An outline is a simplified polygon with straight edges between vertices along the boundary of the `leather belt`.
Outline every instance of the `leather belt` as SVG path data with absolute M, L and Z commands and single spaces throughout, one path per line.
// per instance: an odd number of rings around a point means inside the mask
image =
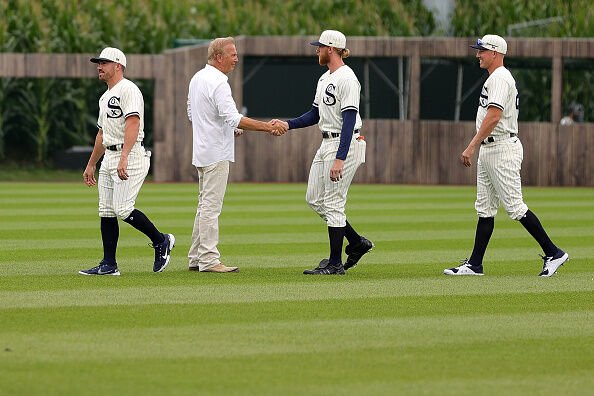
M 482 145 L 484 145 L 488 143 L 492 143 L 496 141 L 503 140 L 517 136 L 517 134 L 515 133 L 511 133 L 510 132 L 509 137 L 506 135 L 502 135 L 495 137 L 491 136 L 487 137 L 484 141 L 481 142 Z
M 329 137 L 335 138 L 340 136 L 340 133 L 331 132 L 333 133 L 326 132 L 322 132 L 322 137 L 325 138 L 331 138 Z M 354 134 L 358 134 L 359 132 L 359 130 L 356 130 L 352 133 Z
M 112 151 L 119 151 L 123 148 L 123 144 L 119 144 L 115 145 L 107 146 L 106 149 Z M 140 144 L 143 148 L 144 147 L 144 143 L 142 142 L 140 142 Z

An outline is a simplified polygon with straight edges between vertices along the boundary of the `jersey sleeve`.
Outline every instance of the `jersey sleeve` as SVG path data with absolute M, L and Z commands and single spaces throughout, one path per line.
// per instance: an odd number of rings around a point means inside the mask
M 508 82 L 504 79 L 500 77 L 494 76 L 494 77 L 490 82 L 488 88 L 488 99 L 487 108 L 493 106 L 498 108 L 504 110 L 506 104 L 509 100 L 511 93 L 511 88 Z
M 130 116 L 135 115 L 139 117 L 143 112 L 143 107 L 144 105 L 142 93 L 138 87 L 134 85 L 131 85 L 122 90 L 121 95 L 120 101 L 120 105 L 124 118 L 128 118 Z
M 343 112 L 347 110 L 352 110 L 359 111 L 360 97 L 360 83 L 355 79 L 349 78 L 344 80 L 340 87 L 340 111 Z

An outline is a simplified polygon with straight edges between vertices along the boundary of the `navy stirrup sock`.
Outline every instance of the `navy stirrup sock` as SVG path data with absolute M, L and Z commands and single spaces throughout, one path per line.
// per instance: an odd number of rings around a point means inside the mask
M 148 219 L 144 213 L 136 209 L 134 209 L 128 217 L 124 221 L 126 222 L 149 237 L 153 245 L 157 245 L 163 242 L 165 239 L 163 234 L 159 232 L 152 222 Z
M 479 217 L 476 230 L 474 248 L 468 263 L 475 266 L 482 265 L 483 258 L 489 241 L 493 231 L 494 227 L 494 217 Z

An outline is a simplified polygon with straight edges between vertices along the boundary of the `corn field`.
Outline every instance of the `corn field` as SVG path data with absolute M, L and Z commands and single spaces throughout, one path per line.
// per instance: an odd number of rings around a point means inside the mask
M 96 53 L 106 46 L 115 46 L 127 53 L 157 54 L 172 47 L 175 38 L 210 39 L 214 37 L 244 35 L 315 35 L 327 28 L 341 29 L 347 36 L 429 36 L 438 34 L 433 14 L 423 4 L 423 0 L 259 0 L 117 0 L 0 0 L 0 51 L 26 53 Z M 85 79 L 19 79 L 1 78 L 0 83 L 0 160 L 26 159 L 41 165 L 49 165 L 53 152 L 75 145 L 91 145 L 96 133 L 97 100 L 106 87 L 101 81 Z M 562 24 L 551 27 L 545 34 L 555 36 L 592 36 L 593 8 L 589 0 L 543 2 L 531 0 L 482 1 L 458 0 L 452 21 L 452 35 L 477 37 L 487 30 L 504 33 L 507 24 L 560 14 L 566 18 Z M 153 81 L 136 81 L 145 95 L 146 140 L 151 145 Z M 583 78 L 587 79 L 592 87 L 592 72 L 585 77 L 580 75 L 581 83 L 568 78 L 567 96 L 583 101 Z

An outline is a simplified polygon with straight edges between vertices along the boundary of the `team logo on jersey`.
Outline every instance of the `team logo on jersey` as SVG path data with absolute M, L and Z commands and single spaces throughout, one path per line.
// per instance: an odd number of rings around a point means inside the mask
M 123 112 L 120 106 L 120 98 L 113 96 L 108 100 L 108 104 L 107 105 L 109 110 L 107 112 L 107 117 L 110 118 L 118 118 L 122 117 L 123 113 Z
M 323 101 L 327 106 L 331 106 L 335 104 L 336 104 L 336 98 L 334 94 L 336 87 L 334 84 L 330 84 L 326 87 L 325 91 L 325 95 L 327 96 L 324 96 Z
M 483 108 L 487 108 L 488 100 L 488 96 L 487 94 L 488 92 L 486 88 L 487 87 L 483 87 L 483 92 L 481 92 L 479 99 L 479 106 Z

